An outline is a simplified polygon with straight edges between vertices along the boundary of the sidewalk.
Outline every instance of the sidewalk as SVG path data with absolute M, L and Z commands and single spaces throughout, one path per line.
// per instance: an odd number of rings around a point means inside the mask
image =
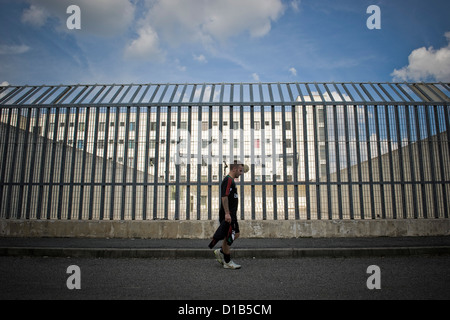
M 421 255 L 428 254 L 433 255 L 450 254 L 450 237 L 403 237 L 399 238 L 325 238 L 315 239 L 311 238 L 289 239 L 240 239 L 236 241 L 232 248 L 234 256 L 240 258 L 290 258 L 313 257 L 350 257 L 373 256 L 396 256 Z M 189 258 L 211 258 L 213 252 L 208 248 L 209 240 L 194 240 L 120 239 L 91 239 L 69 238 L 0 238 L 0 256 L 68 257 L 89 258 L 164 258 L 168 259 Z M 216 247 L 220 246 L 220 242 Z

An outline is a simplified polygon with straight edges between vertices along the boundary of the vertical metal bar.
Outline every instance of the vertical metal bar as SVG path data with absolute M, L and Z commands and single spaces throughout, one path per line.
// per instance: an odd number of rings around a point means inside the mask
M 135 134 L 133 150 L 134 150 L 133 161 L 134 161 L 133 166 L 133 172 L 132 191 L 133 189 L 132 196 L 132 220 L 136 220 L 137 219 L 136 215 L 137 187 L 137 180 L 138 164 L 139 150 L 140 150 L 139 146 L 140 118 L 140 106 L 136 107 L 135 118 L 135 123 L 134 130 Z
M 142 143 L 144 147 L 144 165 L 143 188 L 143 195 L 142 197 L 143 205 L 142 220 L 145 221 L 147 220 L 147 206 L 148 198 L 147 200 L 148 190 L 148 186 L 149 182 L 148 179 L 149 171 L 148 173 L 149 167 L 149 142 L 150 138 L 151 108 L 146 106 L 146 123 L 144 127 L 145 129 L 145 142 Z M 141 99 L 145 96 L 145 93 Z
M 32 142 L 32 146 L 30 166 L 29 177 L 29 184 L 27 198 L 27 205 L 25 213 L 27 221 L 30 217 L 32 197 L 32 193 L 34 182 L 34 172 L 36 164 L 35 165 L 36 157 L 36 153 L 39 136 L 39 125 L 40 113 L 41 109 L 36 107 L 35 125 L 33 129 L 32 136 L 33 141 Z M 0 195 L 2 194 L 0 190 Z
M 314 105 L 312 108 L 313 114 L 314 147 L 315 169 L 316 191 L 316 198 L 317 214 L 317 218 L 318 220 L 322 220 L 321 207 L 321 199 L 320 194 L 321 196 L 320 173 L 319 153 L 320 154 L 319 148 L 318 129 L 318 125 L 317 114 L 319 110 L 318 106 Z
M 345 142 L 346 154 L 347 164 L 347 168 L 348 190 L 348 199 L 350 214 L 350 220 L 354 220 L 353 197 L 353 192 L 352 187 L 353 185 L 351 169 L 352 169 L 351 163 L 350 146 L 350 136 L 349 132 L 348 113 L 348 106 L 346 106 L 348 105 L 342 106 L 344 110 L 344 118 Z
M 202 106 L 198 106 L 197 111 L 198 109 L 197 122 L 197 133 L 198 137 L 197 146 L 197 154 L 196 156 L 197 162 L 196 161 L 197 172 L 197 220 L 201 220 L 201 196 L 202 182 L 201 177 L 203 160 L 202 151 L 202 115 L 203 109 L 202 111 Z M 204 92 L 204 85 L 201 92 Z
M 179 202 L 180 196 L 180 162 L 176 160 L 175 161 L 175 182 L 176 180 L 175 189 L 175 210 L 174 219 L 176 220 L 180 220 L 180 200 Z M 181 131 L 181 117 L 182 111 L 180 106 L 176 109 L 178 110 L 177 115 L 177 122 L 176 127 L 177 131 L 176 148 L 176 153 L 174 157 L 176 159 L 178 159 L 180 155 L 180 143 L 181 135 L 180 137 Z
M 122 199 L 120 217 L 121 215 L 121 220 L 125 220 L 126 204 L 127 204 L 126 193 L 127 188 L 128 184 L 127 178 L 128 168 L 128 155 L 129 141 L 129 137 L 130 129 L 129 131 L 130 115 L 130 107 L 128 106 L 125 108 L 126 110 L 125 133 L 124 150 L 123 173 L 122 171 L 122 188 L 121 197 Z
M 259 86 L 259 90 L 261 103 L 260 109 L 261 129 L 261 150 L 262 182 L 261 186 L 262 190 L 262 198 L 264 201 L 267 197 L 266 196 L 266 158 L 265 143 L 266 139 L 265 128 L 265 107 L 262 103 L 264 102 L 264 99 L 262 85 L 260 82 Z M 263 204 L 262 208 L 263 214 L 263 220 L 267 220 L 267 206 Z M 278 219 L 276 210 L 273 210 L 273 219 L 276 220 Z
M 232 101 L 233 103 L 234 97 L 234 84 L 231 84 L 230 92 L 229 121 L 229 129 L 230 127 L 229 136 L 229 143 L 230 147 L 229 152 L 230 152 L 229 156 L 229 162 L 232 163 L 234 162 L 234 131 L 233 133 L 234 128 L 233 117 L 234 107 Z
M 103 151 L 103 161 L 102 168 L 101 187 L 100 206 L 99 215 L 99 220 L 104 220 L 105 212 L 105 204 L 106 182 L 106 175 L 108 163 L 108 151 L 109 139 L 110 117 L 110 107 L 107 107 L 106 111 L 105 130 L 104 137 L 103 142 L 104 140 Z
M 52 201 L 53 182 L 54 172 L 55 162 L 57 143 L 58 136 L 59 116 L 59 108 L 56 108 L 53 136 L 52 147 L 51 157 L 51 161 L 49 177 L 49 187 L 47 212 L 46 218 L 49 220 L 51 219 Z
M 444 160 L 442 147 L 443 143 L 442 138 L 442 132 L 444 132 L 440 125 L 438 111 L 438 107 L 433 105 L 434 117 L 434 121 L 436 129 L 437 135 L 438 162 L 439 170 L 440 177 L 433 182 L 438 183 L 439 180 L 442 184 L 441 188 L 442 186 L 443 211 L 445 218 L 448 218 L 448 209 L 447 196 L 446 187 L 445 182 L 444 184 L 445 179 Z
M 9 172 L 7 183 L 9 185 L 7 189 L 6 204 L 6 219 L 12 218 L 11 211 L 12 191 L 14 184 L 14 175 L 16 162 L 13 156 L 17 155 L 17 151 L 19 142 L 20 116 L 21 111 L 19 108 L 15 108 L 16 110 L 16 123 L 13 137 L 13 141 L 11 142 L 11 146 L 13 149 L 11 155 L 11 166 Z M 11 110 L 11 114 L 15 112 Z M 11 126 L 11 122 L 9 122 L 9 126 Z M 9 144 L 9 139 L 6 143 Z M 6 161 L 5 164 L 6 167 Z
M 363 194 L 362 173 L 361 163 L 362 163 L 360 145 L 361 143 L 359 129 L 359 122 L 358 107 L 359 106 L 355 105 L 353 106 L 354 112 L 354 118 L 355 132 L 356 148 L 356 152 L 358 171 L 358 183 L 359 189 L 360 211 L 360 217 L 363 221 L 365 219 L 364 200 Z
M 404 160 L 405 162 L 403 151 L 404 151 L 402 138 L 401 137 L 401 132 L 399 112 L 399 107 L 397 104 L 395 107 L 394 105 L 395 116 L 395 120 L 397 128 L 397 137 L 398 145 L 399 143 L 398 149 L 400 172 L 400 178 L 402 198 L 403 218 L 403 219 L 407 219 L 406 200 L 405 179 L 404 164 Z M 405 116 L 406 114 L 406 106 L 405 108 Z
M 88 106 L 85 111 L 85 122 L 83 146 L 82 157 L 83 157 L 82 161 L 81 180 L 80 189 L 79 208 L 79 212 L 78 219 L 81 220 L 83 219 L 83 208 L 84 192 L 85 182 L 86 166 L 87 144 L 88 135 L 89 131 L 90 115 L 90 107 Z
M 240 159 L 241 163 L 244 163 L 244 106 L 240 106 L 240 127 L 239 125 L 240 131 Z M 244 185 L 245 179 L 245 175 L 240 176 L 240 201 L 242 201 L 242 203 L 246 203 Z M 241 212 L 241 220 L 245 220 L 245 211 L 246 207 L 243 205 L 240 206 Z M 241 102 L 243 102 L 242 91 L 242 83 L 241 86 Z
M 433 201 L 434 208 L 433 209 L 435 218 L 439 218 L 438 201 L 436 185 L 436 178 L 435 171 L 436 165 L 434 160 L 434 156 L 436 153 L 432 137 L 431 128 L 431 122 L 429 112 L 425 106 L 426 129 L 427 131 L 428 148 L 429 164 L 431 176 L 432 183 Z M 433 108 L 433 106 L 429 106 L 429 108 Z
M 324 112 L 324 120 L 325 142 L 325 147 L 326 169 L 326 182 L 327 194 L 328 214 L 328 219 L 331 220 L 333 219 L 332 208 L 331 182 L 330 161 L 329 141 L 328 118 L 328 106 L 324 104 L 323 108 Z
M 156 107 L 156 125 L 155 152 L 154 175 L 154 180 L 153 185 L 154 183 L 153 205 L 153 220 L 157 220 L 158 198 L 158 185 L 159 187 L 158 181 L 158 177 L 159 171 L 158 173 L 159 165 L 159 152 L 160 140 L 161 118 L 161 109 L 160 107 Z
M 223 85 L 222 83 L 221 88 L 219 107 L 219 167 L 218 178 L 219 176 L 218 183 L 218 202 L 217 204 L 220 209 L 221 206 L 221 185 L 223 177 L 223 140 L 223 107 L 222 102 L 223 104 L 224 90 L 224 83 Z
M 19 195 L 17 205 L 17 210 L 16 215 L 17 219 L 21 219 L 22 217 L 23 208 L 25 204 L 23 201 L 24 188 L 25 184 L 25 177 L 27 158 L 29 157 L 28 153 L 29 141 L 30 123 L 32 114 L 32 108 L 29 106 L 28 110 L 24 141 L 22 148 L 21 157 L 22 155 L 21 162 L 20 184 L 19 191 Z M 31 179 L 28 184 L 28 188 L 32 189 L 31 188 Z M 26 211 L 26 206 L 25 209 Z
M 285 126 L 286 122 L 286 108 L 284 104 L 283 106 L 281 106 L 282 117 L 282 121 L 281 125 L 282 129 L 283 151 L 283 173 L 284 195 L 285 216 L 285 220 L 289 220 L 289 205 L 288 200 L 287 167 L 287 158 L 286 151 L 287 147 L 286 134 L 286 130 Z
M 77 150 L 76 152 L 78 137 L 78 132 L 79 112 L 80 108 L 76 108 L 76 112 L 74 126 L 72 154 L 71 164 L 70 181 L 69 191 L 68 204 L 68 214 L 67 219 L 70 220 L 72 219 L 73 193 L 74 184 L 75 170 L 76 160 Z
M 99 113 L 99 108 L 95 108 L 94 139 L 93 149 L 92 156 L 91 179 L 91 183 L 89 201 L 89 220 L 93 220 L 93 216 L 94 210 L 93 211 L 94 203 L 95 179 L 96 179 L 95 175 L 97 162 L 97 155 L 98 135 Z
M 278 181 L 277 178 L 277 165 L 278 155 L 276 151 L 276 141 L 275 120 L 275 112 L 273 104 L 271 107 L 271 122 L 272 144 L 272 162 L 273 182 L 274 180 L 273 189 L 274 214 L 276 211 L 278 215 L 277 190 Z M 271 95 L 271 100 L 273 103 L 273 98 Z M 271 89 L 269 89 L 270 91 L 271 93 Z
M 44 190 L 43 183 L 44 175 L 46 166 L 45 162 L 47 150 L 48 138 L 48 133 L 50 121 L 50 117 L 51 109 L 47 108 L 45 123 L 43 144 L 42 149 L 40 165 L 39 180 L 39 188 L 37 201 L 38 201 L 36 216 L 37 219 L 40 220 L 42 216 L 41 214 L 43 202 L 43 188 Z
M 66 116 L 65 120 L 64 133 L 64 140 L 62 146 L 61 164 L 60 164 L 59 195 L 58 204 L 57 219 L 60 220 L 61 216 L 63 200 L 64 185 L 65 175 L 66 159 L 67 145 L 70 117 L 70 108 L 65 108 Z
M 412 106 L 405 106 L 406 110 L 405 109 L 406 119 L 407 134 L 408 144 L 408 149 L 410 165 L 410 169 L 412 186 L 413 193 L 412 200 L 413 198 L 414 218 L 416 219 L 418 218 L 417 195 L 416 191 L 417 193 L 416 187 L 417 185 L 415 175 L 416 177 L 415 170 L 415 166 L 413 152 L 413 147 L 414 145 L 412 139 L 412 131 L 413 129 L 410 122 L 410 118 L 413 114 L 411 110 Z
M 170 202 L 169 198 L 170 190 L 169 186 L 170 170 L 170 160 L 171 138 L 171 129 L 172 125 L 171 116 L 172 106 L 168 106 L 170 107 L 167 107 L 167 112 L 166 117 L 167 115 L 166 128 L 166 138 L 165 171 L 165 199 L 164 209 L 165 207 L 164 214 L 164 219 L 167 220 L 169 219 L 168 213 L 169 213 Z
M 427 219 L 428 213 L 427 215 L 426 197 L 425 184 L 424 186 L 425 181 L 423 161 L 422 140 L 424 139 L 420 131 L 420 118 L 418 112 L 418 107 L 416 104 L 414 107 L 414 113 L 416 121 L 416 128 L 418 139 L 417 143 L 416 144 L 418 148 L 418 152 L 420 171 L 419 169 L 420 174 L 421 194 L 422 199 L 422 203 L 423 217 Z
M 109 218 L 110 220 L 114 220 L 115 197 L 115 190 L 117 182 L 116 180 L 117 162 L 118 145 L 119 135 L 120 112 L 120 109 L 117 105 L 115 108 L 114 140 L 113 147 L 113 156 L 111 176 L 111 182 L 110 213 Z
M 388 146 L 388 152 L 389 162 L 390 174 L 391 196 L 392 198 L 390 204 L 392 205 L 393 215 L 393 219 L 397 219 L 397 212 L 395 188 L 394 167 L 394 163 L 392 155 L 393 152 L 392 147 L 392 142 L 391 131 L 390 129 L 391 125 L 389 115 L 389 108 L 387 104 L 384 105 L 385 111 L 385 117 L 387 134 Z
M 447 155 L 446 153 L 444 157 L 448 159 L 446 160 L 449 161 L 450 153 L 450 110 L 450 106 L 446 105 L 443 106 L 444 110 L 445 122 L 447 137 Z M 449 209 L 450 211 L 450 206 L 448 206 L 448 209 L 446 213 L 445 212 L 445 217 L 448 218 L 450 214 Z M 445 180 L 444 176 L 442 177 L 443 181 Z M 447 201 L 447 198 L 444 200 Z
M 381 199 L 380 199 L 382 210 L 382 218 L 386 220 L 385 194 L 384 196 L 384 185 L 382 159 L 381 149 L 380 126 L 379 120 L 378 105 L 374 105 L 375 121 L 376 136 L 378 163 L 379 182 L 380 184 L 380 195 Z
M 212 220 L 212 179 L 212 167 L 213 163 L 212 150 L 212 141 L 213 119 L 213 107 L 212 105 L 208 107 L 209 114 L 208 125 L 209 132 L 208 130 L 208 162 L 207 160 L 208 168 L 208 220 Z M 211 98 L 210 102 L 212 102 L 214 87 L 213 88 L 211 94 Z
M 277 170 L 276 166 L 277 156 L 278 156 L 276 152 L 276 141 L 275 122 L 274 105 L 271 105 L 270 109 L 271 115 L 271 129 L 272 151 L 272 178 L 274 183 L 273 184 L 273 195 L 274 213 L 274 218 L 275 216 L 275 212 L 277 215 L 277 220 L 278 218 L 278 214 L 277 191 Z M 272 89 L 271 84 L 268 84 L 269 98 L 271 103 L 275 102 L 274 101 L 273 93 Z
M 300 220 L 299 213 L 299 203 L 298 182 L 299 184 L 298 177 L 298 161 L 297 157 L 298 153 L 297 146 L 297 114 L 296 110 L 297 106 L 295 105 L 291 105 L 292 126 L 293 152 L 292 158 L 293 162 L 293 169 L 294 191 L 294 200 L 295 220 Z M 290 98 L 292 102 L 295 101 L 290 85 L 287 86 Z
M 335 143 L 336 165 L 336 175 L 337 179 L 338 205 L 338 211 L 339 219 L 343 219 L 342 198 L 341 181 L 340 172 L 341 174 L 340 159 L 339 137 L 339 130 L 337 112 L 337 105 L 333 105 L 333 114 L 335 134 Z
M 305 188 L 306 202 L 307 220 L 311 220 L 310 194 L 310 188 L 309 165 L 309 157 L 308 144 L 307 115 L 307 107 L 305 103 L 303 106 L 303 124 L 304 154 L 305 160 L 304 158 L 305 172 Z
M 311 106 L 313 127 L 313 142 L 314 154 L 315 188 L 316 207 L 317 213 L 317 219 L 320 220 L 322 219 L 321 208 L 321 199 L 320 195 L 321 193 L 320 176 L 319 153 L 318 125 L 318 118 L 319 106 L 315 104 Z M 322 102 L 325 102 L 325 99 L 317 83 L 314 83 L 316 90 L 319 95 Z M 314 96 L 312 93 L 308 84 L 305 85 L 310 96 L 312 101 L 314 100 Z M 311 187 L 313 186 L 311 183 Z
M 370 192 L 371 214 L 371 218 L 372 220 L 376 218 L 375 208 L 374 189 L 373 171 L 372 162 L 372 154 L 371 149 L 372 147 L 369 122 L 368 110 L 368 106 L 364 104 L 364 119 L 365 123 L 366 139 L 366 146 L 368 157 L 367 155 L 368 163 L 368 168 Z
M 254 220 L 256 219 L 255 205 L 256 205 L 255 196 L 256 198 L 255 191 L 255 152 L 254 148 L 255 144 L 255 131 L 254 111 L 254 107 L 252 104 L 250 107 L 250 130 L 251 128 L 250 137 L 250 152 L 251 162 L 250 166 L 251 170 L 250 172 L 251 176 L 251 219 Z M 253 102 L 253 97 L 251 97 L 251 102 Z M 252 92 L 251 90 L 251 94 L 252 96 Z
M 191 211 L 190 204 L 191 182 L 190 184 L 191 178 L 191 163 L 192 159 L 191 154 L 192 129 L 192 106 L 188 106 L 188 133 L 190 140 L 188 143 L 187 160 L 187 172 L 186 179 L 187 183 L 186 188 L 186 206 L 187 210 L 186 215 L 186 220 L 190 220 L 191 219 L 190 215 Z M 195 90 L 195 85 L 190 100 L 191 104 L 192 102 Z

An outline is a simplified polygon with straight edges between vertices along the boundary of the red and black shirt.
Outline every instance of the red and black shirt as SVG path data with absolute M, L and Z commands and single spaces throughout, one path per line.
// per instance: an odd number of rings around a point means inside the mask
M 233 220 L 235 220 L 239 202 L 237 189 L 236 184 L 233 178 L 228 175 L 227 175 L 222 182 L 221 187 L 221 198 L 226 197 L 228 197 L 228 204 L 230 212 L 231 215 Z M 219 214 L 220 221 L 221 219 L 222 221 L 225 217 L 225 213 L 222 202 L 221 201 L 221 206 Z

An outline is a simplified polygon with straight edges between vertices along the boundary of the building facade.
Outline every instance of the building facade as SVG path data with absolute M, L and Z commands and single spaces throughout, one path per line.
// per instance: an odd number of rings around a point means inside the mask
M 450 178 L 449 84 L 295 83 L 258 83 L 254 84 L 210 84 L 31 86 L 0 88 L 0 185 L 1 191 L 0 218 L 11 219 L 152 220 L 217 220 L 220 202 L 219 187 L 228 165 L 235 160 L 248 164 L 251 170 L 238 181 L 241 205 L 239 213 L 242 219 L 264 220 L 449 218 Z

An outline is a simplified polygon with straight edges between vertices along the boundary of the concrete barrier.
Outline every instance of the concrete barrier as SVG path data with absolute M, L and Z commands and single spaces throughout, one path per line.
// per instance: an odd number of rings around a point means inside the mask
M 88 221 L 36 220 L 0 220 L 0 237 L 45 237 L 68 238 L 126 238 L 149 239 L 210 239 L 218 225 L 218 221 Z M 323 238 L 346 237 L 394 237 L 417 236 L 450 236 L 450 219 L 432 219 L 412 220 L 344 220 L 278 221 L 240 221 L 241 234 L 242 238 Z

